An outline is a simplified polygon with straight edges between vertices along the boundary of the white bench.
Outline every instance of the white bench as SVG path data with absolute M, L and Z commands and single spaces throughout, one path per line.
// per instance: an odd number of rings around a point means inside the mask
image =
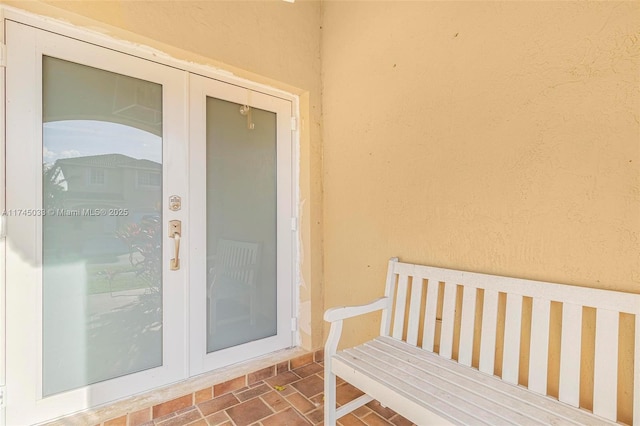
M 626 355 L 633 354 L 633 390 L 632 401 L 634 426 L 640 425 L 640 294 L 636 294 L 510 278 L 402 263 L 394 258 L 389 263 L 385 296 L 367 305 L 328 309 L 323 317 L 332 324 L 325 349 L 325 425 L 334 426 L 337 419 L 374 399 L 420 426 L 432 424 L 483 425 L 598 425 L 613 424 L 617 421 L 619 329 L 620 313 L 630 314 L 635 328 L 631 343 L 624 346 Z M 344 319 L 382 309 L 380 336 L 362 345 L 336 352 Z M 581 350 L 583 339 L 594 341 L 593 362 L 593 412 L 579 408 L 581 381 Z M 547 385 L 550 339 L 552 327 L 560 328 L 558 399 L 547 395 Z M 366 394 L 336 409 L 336 375 Z M 521 340 L 529 340 L 528 365 L 528 387 L 519 384 L 521 352 Z M 583 311 L 583 307 L 595 308 L 595 336 L 583 337 Z M 550 321 L 551 313 L 559 308 L 551 302 L 561 303 L 561 326 Z M 530 337 L 521 338 L 521 329 L 529 330 L 530 322 Z

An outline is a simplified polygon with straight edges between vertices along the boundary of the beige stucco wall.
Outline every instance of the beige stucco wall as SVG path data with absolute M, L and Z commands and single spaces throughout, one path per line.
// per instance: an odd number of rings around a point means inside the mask
M 182 59 L 218 66 L 245 77 L 300 94 L 303 118 L 301 141 L 302 285 L 304 347 L 315 348 L 322 344 L 322 311 L 326 307 L 367 301 L 382 294 L 386 260 L 395 255 L 405 261 L 640 293 L 640 2 L 500 2 L 296 1 L 295 5 L 279 1 L 4 1 L 11 5 L 99 30 L 162 50 Z M 344 344 L 353 344 L 375 335 L 378 324 L 373 316 L 346 324 Z M 114 27 L 99 26 L 83 18 L 94 19 Z M 627 362 L 621 373 L 630 377 Z
M 382 294 L 387 258 L 468 270 L 640 293 L 640 2 L 345 2 L 329 1 L 324 4 L 322 51 L 324 130 L 325 306 L 362 303 Z M 345 326 L 345 344 L 360 342 L 378 332 L 376 318 L 371 316 Z M 628 363 L 621 374 L 631 377 Z
M 177 58 L 226 70 L 238 76 L 286 90 L 300 96 L 301 110 L 300 179 L 301 222 L 300 226 L 302 262 L 301 266 L 302 284 L 300 288 L 300 323 L 302 346 L 310 350 L 322 346 L 322 222 L 321 146 L 320 123 L 321 116 L 320 95 L 320 2 L 299 0 L 294 4 L 278 1 L 129 1 L 125 0 L 93 1 L 4 1 L 0 2 L 42 15 L 67 21 L 79 26 L 97 30 L 115 37 L 155 48 Z

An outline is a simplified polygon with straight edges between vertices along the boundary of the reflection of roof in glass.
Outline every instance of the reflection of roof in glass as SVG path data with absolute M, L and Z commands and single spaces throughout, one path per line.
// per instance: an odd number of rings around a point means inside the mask
M 125 167 L 141 169 L 156 170 L 160 170 L 162 166 L 160 163 L 145 159 L 137 159 L 121 154 L 105 154 L 99 155 L 77 157 L 58 159 L 55 163 L 61 166 L 68 165 L 101 166 L 104 167 Z

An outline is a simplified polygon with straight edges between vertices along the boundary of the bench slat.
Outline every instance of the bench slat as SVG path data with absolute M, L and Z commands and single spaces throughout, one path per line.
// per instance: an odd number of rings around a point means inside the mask
M 460 340 L 458 360 L 462 365 L 471 366 L 472 360 L 474 330 L 476 298 L 476 288 L 463 288 L 463 296 L 460 331 Z
M 429 351 L 434 351 L 434 346 L 435 334 L 437 309 L 439 282 L 436 280 L 429 279 L 427 285 L 427 298 L 425 311 L 423 335 L 422 347 Z
M 523 412 L 532 413 L 539 409 L 537 418 L 547 424 L 553 424 L 551 420 L 553 416 L 562 418 L 562 422 L 556 424 L 571 424 L 601 426 L 605 424 L 613 425 L 617 423 L 598 417 L 594 417 L 590 412 L 564 404 L 559 404 L 557 399 L 530 392 L 524 387 L 507 383 L 495 376 L 485 374 L 450 360 L 444 359 L 435 354 L 422 351 L 417 348 L 409 346 L 403 342 L 387 337 L 380 337 L 366 344 L 370 345 L 377 344 L 393 347 L 400 350 L 404 357 L 408 355 L 414 357 L 410 360 L 412 365 L 423 365 L 427 369 L 440 367 L 457 376 L 454 381 L 461 384 L 468 380 L 487 386 L 481 393 L 486 394 L 498 392 L 508 399 L 514 399 L 506 402 L 507 405 L 523 403 L 516 410 Z
M 547 394 L 548 355 L 549 345 L 550 301 L 538 298 L 534 298 L 532 304 L 530 351 L 528 389 L 539 393 L 545 395 Z
M 505 328 L 503 354 L 502 379 L 510 383 L 518 384 L 519 365 L 520 355 L 520 342 L 522 314 L 522 295 L 507 293 L 505 320 Z
M 582 306 L 572 304 L 568 303 L 564 303 L 562 307 L 562 319 L 561 340 L 560 363 L 559 392 L 559 400 L 575 407 L 579 407 L 580 379 L 581 349 L 582 319 Z
M 403 337 L 403 333 L 405 317 L 407 293 L 408 281 L 408 275 L 404 274 L 401 274 L 398 279 L 397 290 L 395 301 L 395 312 L 394 316 L 392 337 L 402 339 Z
M 398 258 L 391 258 L 388 263 L 387 275 L 386 279 L 385 288 L 385 296 L 390 298 L 392 301 L 395 289 L 396 275 L 394 272 L 395 266 L 398 262 Z M 391 313 L 391 309 L 383 309 L 382 314 L 380 329 L 380 335 L 387 336 L 390 334 L 391 320 L 392 318 Z
M 415 277 L 412 279 L 408 322 L 407 333 L 407 342 L 413 345 L 417 345 L 421 303 L 422 289 L 423 284 L 422 279 Z
M 595 350 L 594 363 L 594 380 L 593 413 L 611 420 L 616 420 L 617 416 L 617 390 L 618 368 L 618 341 L 619 313 L 612 311 L 601 309 L 596 310 Z
M 442 415 L 448 420 L 458 424 L 477 424 L 510 426 L 514 424 L 496 414 L 496 410 L 503 408 L 496 404 L 491 405 L 489 401 L 480 401 L 480 407 L 472 402 L 474 395 L 433 376 L 422 376 L 415 367 L 391 357 L 383 352 L 375 351 L 368 347 L 359 346 L 345 351 L 339 359 L 350 367 L 370 375 L 386 386 L 396 389 L 401 397 L 411 399 L 430 410 L 435 406 L 442 411 Z M 411 420 L 420 424 L 420 418 L 414 416 Z M 475 395 L 476 403 L 480 400 Z
M 443 303 L 442 323 L 441 332 L 440 346 L 439 355 L 451 360 L 452 354 L 455 315 L 456 293 L 457 287 L 455 283 L 447 282 L 445 285 Z
M 481 334 L 479 370 L 487 374 L 493 375 L 494 371 L 495 351 L 497 319 L 498 301 L 498 291 L 485 290 L 483 304 L 483 316 Z

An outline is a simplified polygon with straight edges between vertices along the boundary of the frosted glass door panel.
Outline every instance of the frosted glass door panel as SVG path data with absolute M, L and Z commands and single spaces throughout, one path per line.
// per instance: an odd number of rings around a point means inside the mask
M 161 266 L 162 134 L 162 85 L 50 57 L 43 57 L 43 269 L 43 397 L 162 365 L 162 270 Z
M 207 297 L 208 303 L 207 352 L 212 352 L 271 336 L 277 333 L 276 231 L 276 117 L 275 113 L 214 98 L 206 97 L 206 159 Z

